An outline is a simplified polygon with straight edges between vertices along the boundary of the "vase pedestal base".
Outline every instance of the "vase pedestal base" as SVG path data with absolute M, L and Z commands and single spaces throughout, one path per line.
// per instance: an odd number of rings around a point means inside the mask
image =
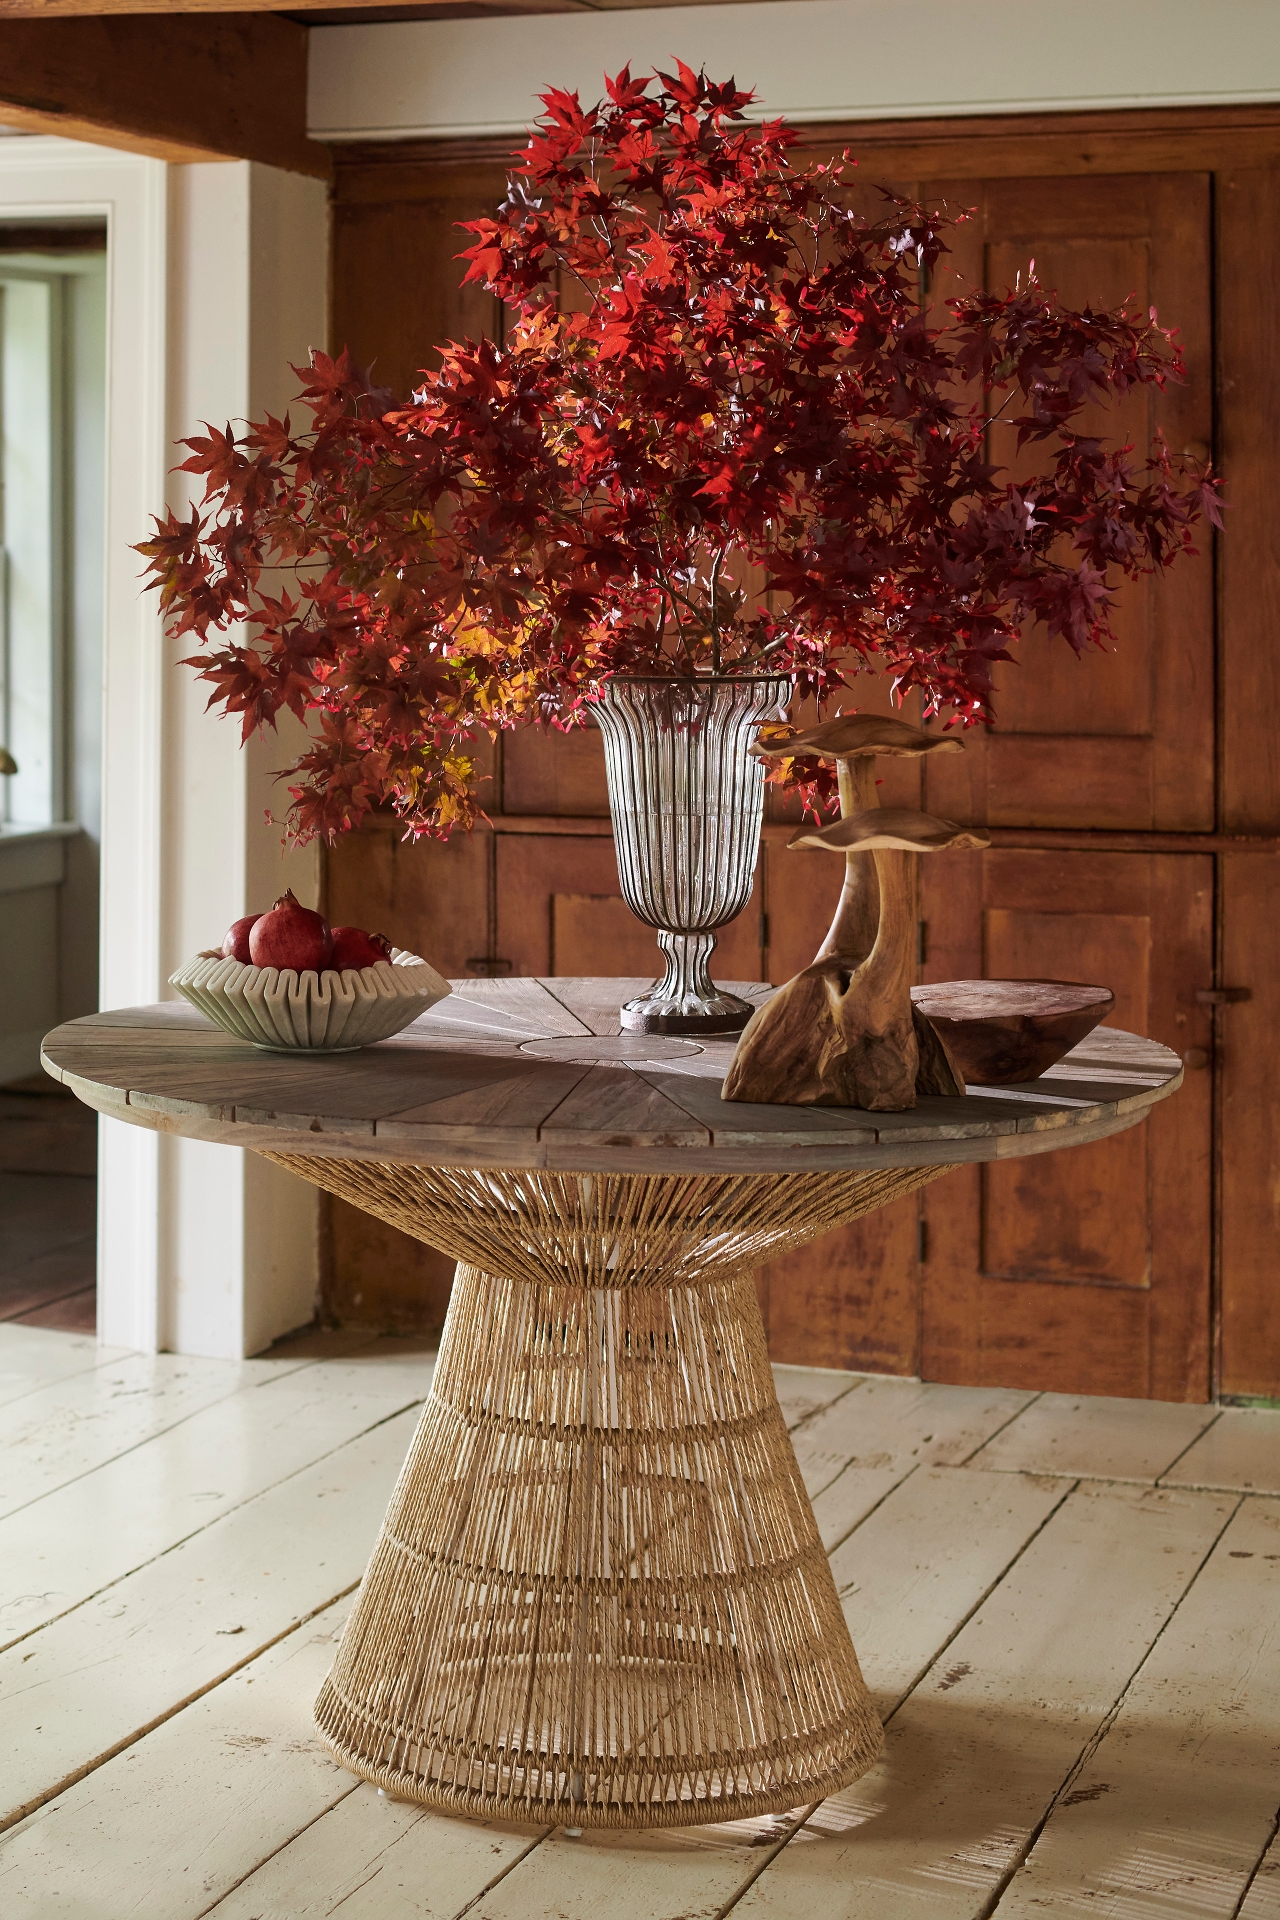
M 727 1036 L 741 1033 L 755 1009 L 736 995 L 715 991 L 710 999 L 672 998 L 656 993 L 628 1002 L 620 1010 L 621 1026 L 628 1032 L 685 1036 L 690 1038 Z

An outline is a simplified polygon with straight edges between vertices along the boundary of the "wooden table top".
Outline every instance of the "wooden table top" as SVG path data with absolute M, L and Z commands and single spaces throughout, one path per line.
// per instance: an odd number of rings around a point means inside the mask
M 643 1172 L 783 1171 L 941 1164 L 1021 1156 L 1100 1139 L 1133 1125 L 1181 1084 L 1179 1056 L 1150 1040 L 1101 1026 L 1040 1080 L 1004 1090 L 975 1088 L 964 1098 L 923 1098 L 911 1113 L 724 1103 L 719 1089 L 736 1045 L 735 1039 L 701 1041 L 621 1033 L 617 1009 L 652 983 L 644 979 L 458 980 L 453 993 L 396 1037 L 348 1055 L 267 1053 L 222 1032 L 184 1001 L 89 1016 L 60 1026 L 44 1040 L 43 1064 L 83 1101 L 110 1116 L 149 1128 L 257 1149 L 426 1164 Z M 734 992 L 759 1002 L 774 990 L 757 983 L 731 983 Z

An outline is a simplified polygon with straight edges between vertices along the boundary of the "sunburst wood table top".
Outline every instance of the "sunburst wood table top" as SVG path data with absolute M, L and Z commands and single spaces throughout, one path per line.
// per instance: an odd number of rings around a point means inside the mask
M 223 1032 L 183 1001 L 97 1014 L 56 1028 L 44 1042 L 45 1067 L 90 1106 L 133 1124 L 260 1150 L 423 1164 L 648 1172 L 809 1170 L 947 1164 L 1031 1154 L 1098 1139 L 1132 1126 L 1181 1084 L 1181 1061 L 1168 1048 L 1113 1028 L 1098 1028 L 1040 1080 L 1010 1089 L 973 1088 L 965 1098 L 922 1098 L 913 1112 L 876 1114 L 853 1110 L 725 1103 L 719 1090 L 737 1042 L 622 1034 L 617 1009 L 649 984 L 641 979 L 457 980 L 452 994 L 397 1037 L 356 1053 L 283 1055 L 261 1051 Z M 758 983 L 732 983 L 732 991 L 760 1001 L 773 990 Z

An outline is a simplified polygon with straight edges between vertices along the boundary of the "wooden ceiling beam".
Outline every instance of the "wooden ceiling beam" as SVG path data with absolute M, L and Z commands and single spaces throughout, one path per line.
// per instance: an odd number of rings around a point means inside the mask
M 96 142 L 174 161 L 250 158 L 289 171 L 325 177 L 330 169 L 329 148 L 306 137 L 307 28 L 277 15 L 240 11 L 215 16 L 118 14 L 63 20 L 0 19 L 0 121 L 29 130 Z
M 282 11 L 292 14 L 376 9 L 385 14 L 397 0 L 273 0 L 265 0 L 261 7 L 246 6 L 243 0 L 153 0 L 0 0 L 0 18 L 40 17 L 130 16 L 159 14 L 185 16 Z M 617 0 L 474 0 L 486 13 L 503 14 L 597 11 Z M 433 6 L 454 10 L 458 0 L 404 0 L 414 14 Z M 702 4 L 704 0 L 661 0 L 661 4 L 687 5 Z

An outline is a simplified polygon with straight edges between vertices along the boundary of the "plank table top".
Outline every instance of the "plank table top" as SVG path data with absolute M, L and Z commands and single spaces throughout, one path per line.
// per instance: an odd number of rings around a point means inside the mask
M 47 1071 L 103 1114 L 151 1129 L 267 1151 L 434 1165 L 638 1172 L 772 1172 L 946 1164 L 1022 1156 L 1098 1140 L 1136 1124 L 1182 1083 L 1179 1056 L 1154 1041 L 1100 1026 L 1039 1080 L 1000 1089 L 973 1087 L 965 1097 L 922 1097 L 913 1111 L 900 1113 L 724 1102 L 719 1093 L 737 1042 L 621 1033 L 618 1009 L 650 986 L 650 980 L 527 978 L 456 981 L 452 993 L 397 1036 L 354 1053 L 285 1055 L 260 1050 L 220 1030 L 183 1000 L 97 1014 L 66 1023 L 47 1035 L 41 1056 Z M 759 983 L 731 983 L 731 990 L 759 1004 L 775 990 Z

